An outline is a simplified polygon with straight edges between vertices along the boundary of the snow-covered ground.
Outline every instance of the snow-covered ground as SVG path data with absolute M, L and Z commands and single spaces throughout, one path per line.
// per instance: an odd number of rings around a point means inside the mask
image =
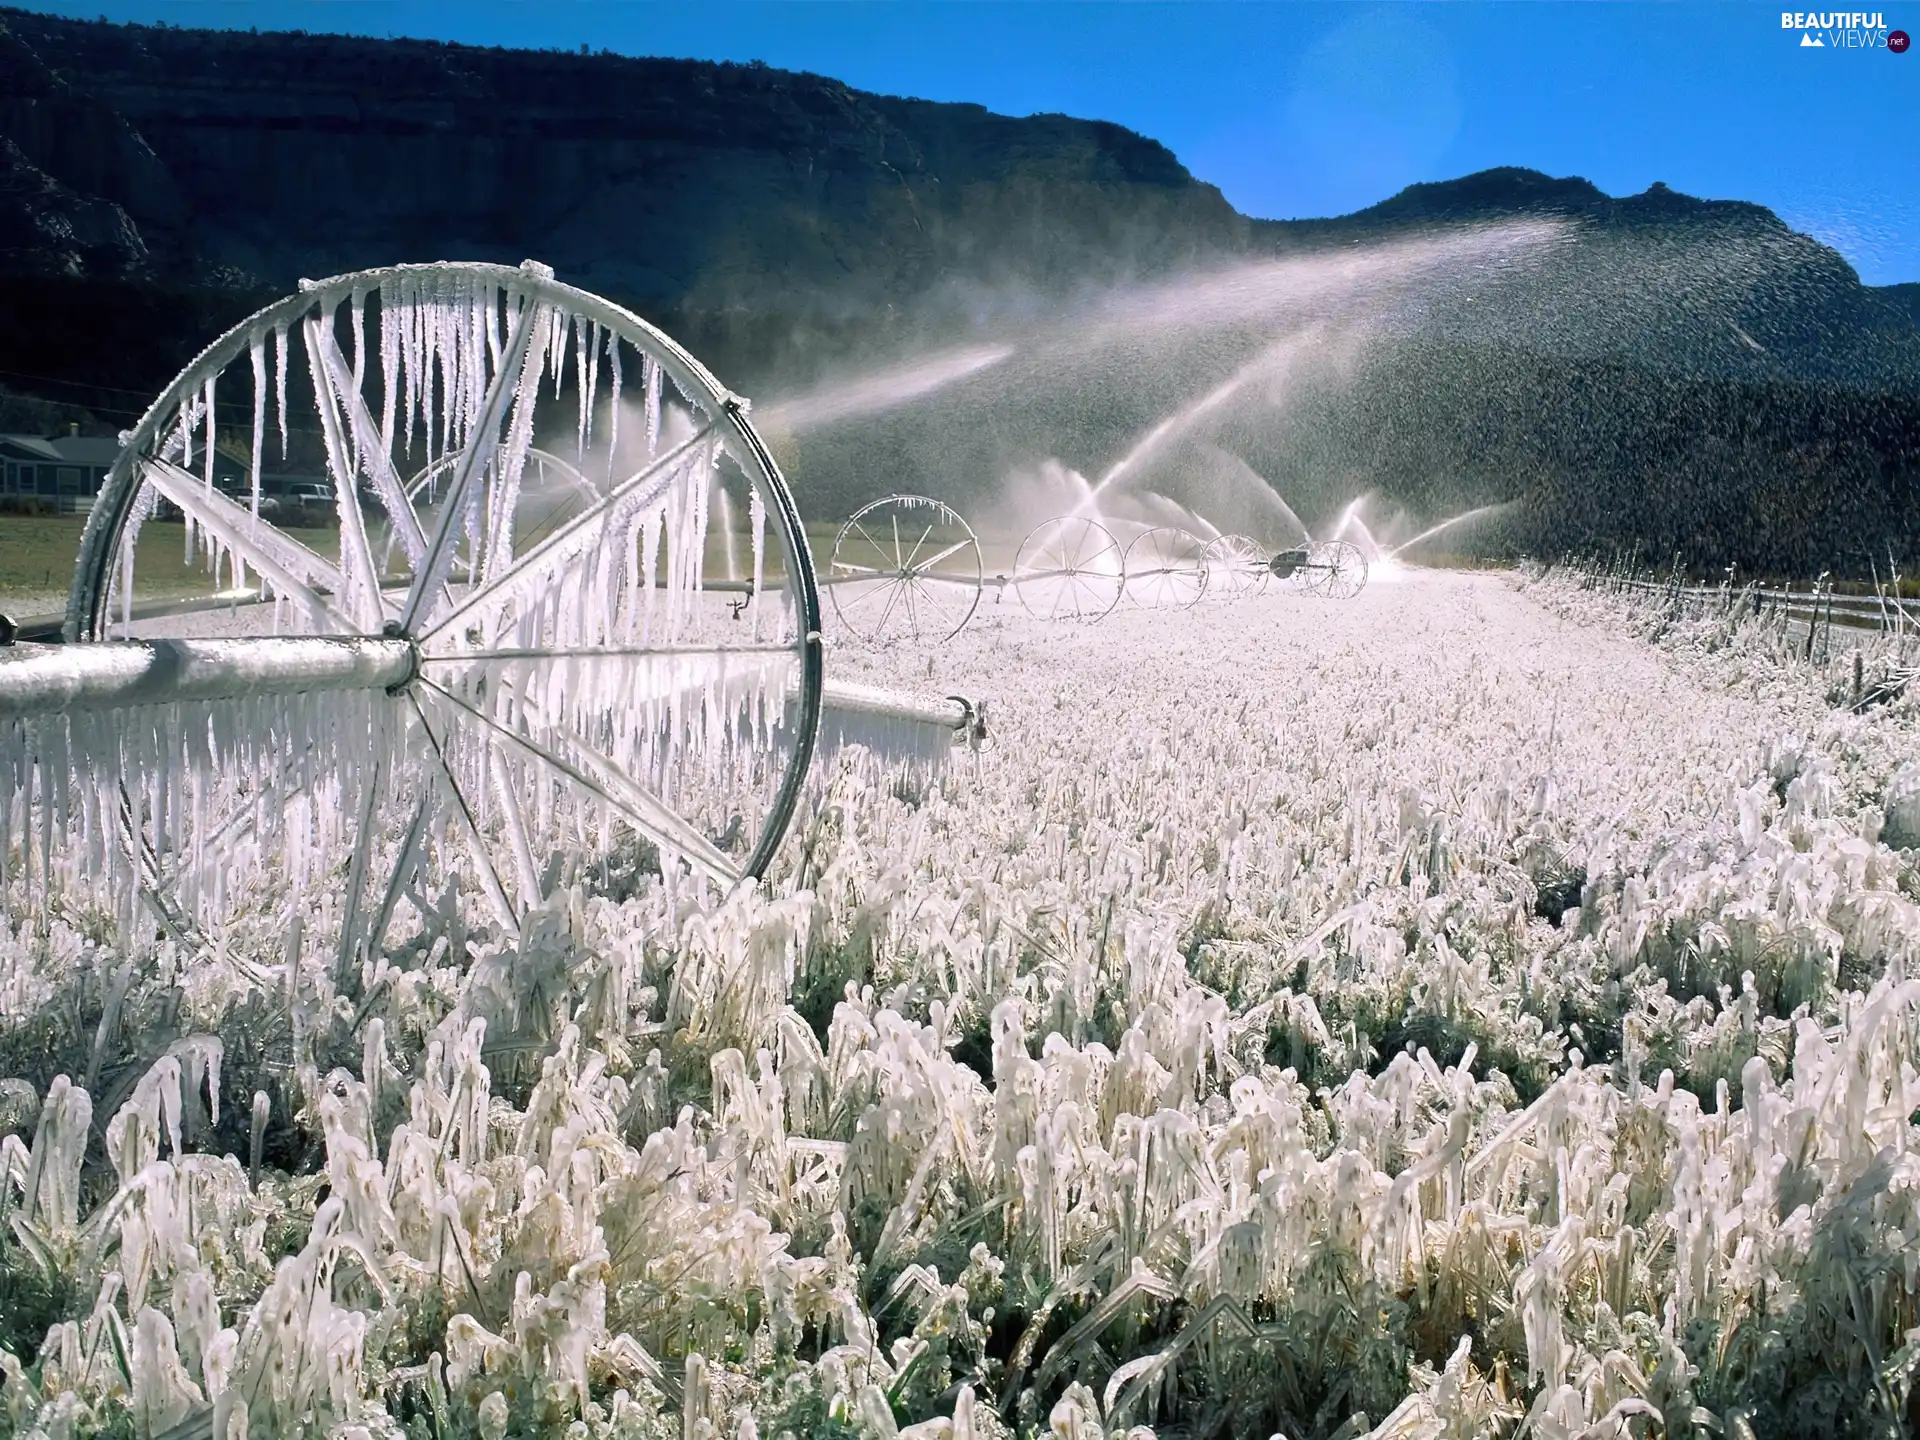
M 1285 594 L 1167 614 L 1121 608 L 1098 626 L 1043 625 L 988 597 L 972 629 L 940 650 L 835 648 L 835 678 L 989 698 L 992 744 L 931 786 L 836 762 L 815 812 L 791 835 L 774 889 L 689 918 L 651 891 L 626 901 L 561 894 L 515 938 L 451 931 L 359 996 L 335 997 L 327 965 L 290 977 L 280 955 L 156 953 L 127 968 L 74 918 L 0 939 L 0 974 L 11 1121 L 0 1286 L 14 1303 L 0 1401 L 19 1429 L 83 1434 L 131 1406 L 139 1433 L 243 1407 L 255 1434 L 354 1424 L 368 1432 L 733 1436 L 1062 1434 L 1467 1435 L 1533 1416 L 1538 1435 L 1892 1432 L 1915 1358 L 1920 1030 L 1920 875 L 1920 813 L 1920 713 L 1913 699 L 1854 716 L 1764 632 L 1717 615 L 1673 622 L 1559 582 L 1421 573 L 1381 579 L 1346 603 Z

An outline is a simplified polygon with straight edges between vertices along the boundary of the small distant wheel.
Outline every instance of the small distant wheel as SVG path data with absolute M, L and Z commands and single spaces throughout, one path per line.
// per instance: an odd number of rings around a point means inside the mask
M 1206 573 L 1206 594 L 1223 599 L 1248 598 L 1262 593 L 1273 573 L 1265 549 L 1244 535 L 1221 535 L 1206 545 L 1202 555 L 1202 566 Z
M 891 637 L 936 643 L 953 638 L 969 623 L 979 603 L 984 575 L 980 547 L 975 533 L 959 514 L 940 501 L 916 495 L 893 495 L 869 504 L 854 513 L 838 533 L 824 582 L 841 623 L 851 633 L 867 641 Z
M 554 452 L 537 447 L 527 448 L 516 503 L 520 510 L 518 521 L 535 541 L 571 516 L 578 507 L 600 501 L 607 486 L 594 484 L 580 469 Z M 441 455 L 403 482 L 404 495 L 419 509 L 440 503 L 442 487 L 453 477 L 460 454 L 456 451 Z M 368 533 L 382 566 L 394 566 L 400 542 L 397 528 L 385 511 L 375 511 L 369 518 Z M 453 563 L 453 574 L 469 580 L 467 557 L 457 554 Z
M 1152 609 L 1184 609 L 1198 603 L 1208 588 L 1208 571 L 1205 564 L 1206 544 L 1184 530 L 1173 527 L 1160 527 L 1141 532 L 1128 546 L 1125 557 L 1126 591 L 1136 604 Z
M 1364 553 L 1350 542 L 1334 541 L 1315 547 L 1313 593 L 1332 599 L 1350 599 L 1366 585 L 1368 566 Z
M 1118 541 L 1103 525 L 1086 517 L 1068 516 L 1046 521 L 1027 535 L 1016 554 L 1014 584 L 1021 605 L 1038 618 L 1098 621 L 1114 609 L 1125 587 L 1124 555 Z

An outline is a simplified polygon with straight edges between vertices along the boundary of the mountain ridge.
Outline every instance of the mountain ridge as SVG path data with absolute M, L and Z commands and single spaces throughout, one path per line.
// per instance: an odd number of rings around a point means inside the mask
M 824 76 L 751 64 L 477 47 L 444 42 L 107 24 L 0 8 L 0 132 L 28 163 L 96 213 L 64 229 L 102 238 L 50 252 L 37 267 L 14 246 L 8 266 L 285 290 L 297 277 L 456 251 L 507 262 L 533 254 L 584 284 L 651 307 L 719 310 L 809 288 L 822 312 L 923 301 L 944 282 L 975 290 L 1019 280 L 1051 294 L 1322 243 L 1345 233 L 1551 212 L 1600 223 L 1744 224 L 1790 235 L 1772 212 L 1744 201 L 1696 200 L 1657 183 L 1639 196 L 1609 197 L 1587 181 L 1508 166 L 1413 186 L 1348 216 L 1289 220 L 1243 216 L 1160 143 L 1108 121 L 996 114 L 979 105 L 873 94 Z M 701 163 L 716 171 L 703 192 L 694 172 Z
M 1313 315 L 1287 306 L 1287 266 L 1336 277 L 1352 247 L 1377 260 L 1431 242 L 1464 253 L 1504 226 L 1547 238 L 1411 286 L 1384 308 L 1362 290 L 1323 310 L 1340 326 L 1370 328 L 1363 363 L 1265 415 L 1238 415 L 1240 453 L 1316 506 L 1342 507 L 1365 486 L 1432 519 L 1473 505 L 1526 500 L 1504 541 L 1534 553 L 1624 544 L 1813 570 L 1867 550 L 1920 547 L 1920 285 L 1866 287 L 1842 255 L 1749 201 L 1696 199 L 1657 183 L 1632 197 L 1516 166 L 1412 186 L 1348 216 L 1286 221 L 1243 216 L 1162 144 L 1112 123 L 866 93 L 831 78 L 763 66 L 322 36 L 124 26 L 0 9 L 0 383 L 91 406 L 112 427 L 219 330 L 310 277 L 411 260 L 536 260 L 655 321 L 744 394 L 778 397 L 958 342 L 1003 341 L 1023 354 L 962 393 L 784 442 L 783 464 L 825 512 L 894 488 L 965 497 L 1054 457 L 1099 471 L 1167 415 Z M 1217 336 L 1190 334 L 1179 352 L 1145 329 L 1124 338 L 1098 375 L 1067 363 L 1118 301 L 1243 276 L 1281 287 Z M 1690 495 L 1688 514 L 1661 514 L 1661 494 Z

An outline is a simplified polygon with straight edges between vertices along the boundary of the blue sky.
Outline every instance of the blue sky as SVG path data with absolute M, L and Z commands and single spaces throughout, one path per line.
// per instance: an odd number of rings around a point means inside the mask
M 857 0 L 456 0 L 88 0 L 36 6 L 66 15 L 202 26 L 284 28 L 749 61 L 833 75 L 863 89 L 980 104 L 1011 115 L 1053 111 L 1116 121 L 1159 139 L 1245 213 L 1279 218 L 1345 213 L 1417 182 L 1507 163 L 1587 177 L 1614 195 L 1640 191 L 1656 179 L 1694 195 L 1755 200 L 1841 250 L 1870 284 L 1920 280 L 1920 50 L 1808 48 L 1781 24 L 1781 9 L 1747 0 L 1708 4 L 1445 0 L 1409 5 L 1338 3 L 1132 3 L 960 0 L 932 4 Z M 1887 26 L 1920 34 L 1920 0 L 1879 0 Z

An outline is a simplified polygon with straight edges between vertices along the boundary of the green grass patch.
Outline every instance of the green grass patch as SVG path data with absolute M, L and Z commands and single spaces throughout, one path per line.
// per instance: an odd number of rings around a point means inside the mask
M 70 586 L 86 520 L 84 516 L 0 515 L 0 604 L 27 599 L 41 609 L 58 610 Z M 213 592 L 217 583 L 206 567 L 204 546 L 198 546 L 195 563 L 186 563 L 184 527 L 178 522 L 152 520 L 143 528 L 135 559 L 136 596 L 152 599 L 177 598 Z M 328 558 L 337 555 L 338 535 L 336 530 L 296 528 L 284 532 Z M 224 567 L 218 585 L 231 583 Z

